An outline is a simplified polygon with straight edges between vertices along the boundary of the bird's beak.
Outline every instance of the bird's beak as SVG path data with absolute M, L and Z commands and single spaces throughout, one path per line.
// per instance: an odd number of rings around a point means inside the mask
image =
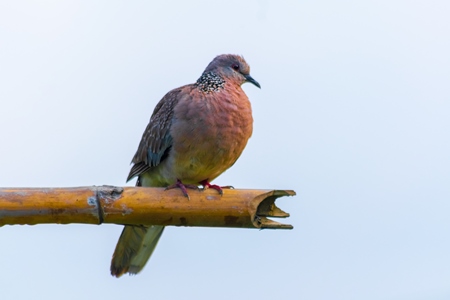
M 246 82 L 249 82 L 255 85 L 256 87 L 261 88 L 260 84 L 254 79 L 249 75 L 244 75 L 245 79 L 246 77 Z

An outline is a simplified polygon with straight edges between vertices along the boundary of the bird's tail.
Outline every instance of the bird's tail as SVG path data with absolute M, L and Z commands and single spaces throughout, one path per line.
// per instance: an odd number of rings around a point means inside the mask
M 111 263 L 111 274 L 114 276 L 119 277 L 125 273 L 136 274 L 142 270 L 153 252 L 164 230 L 164 226 L 136 226 L 126 225 L 123 230 L 115 249 Z

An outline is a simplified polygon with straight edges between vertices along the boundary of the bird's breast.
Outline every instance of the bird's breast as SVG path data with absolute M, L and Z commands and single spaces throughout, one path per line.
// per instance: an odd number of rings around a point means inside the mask
M 233 93 L 220 92 L 207 94 L 202 94 L 190 97 L 182 98 L 175 109 L 174 118 L 171 129 L 171 134 L 173 138 L 173 144 L 171 152 L 171 165 L 180 180 L 187 182 L 198 182 L 205 179 L 212 180 L 229 168 L 239 157 L 252 133 L 252 126 L 253 122 L 250 103 L 242 90 L 237 90 Z

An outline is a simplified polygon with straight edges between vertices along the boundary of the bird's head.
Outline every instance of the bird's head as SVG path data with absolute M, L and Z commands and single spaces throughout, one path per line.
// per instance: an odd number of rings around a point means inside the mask
M 204 72 L 212 72 L 220 76 L 227 81 L 233 82 L 239 85 L 241 85 L 246 82 L 250 82 L 259 88 L 261 88 L 259 83 L 250 76 L 250 67 L 247 63 L 242 56 L 229 54 L 225 54 L 215 57 L 214 59 L 207 67 Z

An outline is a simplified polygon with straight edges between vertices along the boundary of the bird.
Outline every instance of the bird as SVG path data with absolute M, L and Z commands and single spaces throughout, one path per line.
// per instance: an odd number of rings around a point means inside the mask
M 173 89 L 164 96 L 155 107 L 132 161 L 132 165 L 127 181 L 137 176 L 136 186 L 149 187 L 164 187 L 168 189 L 179 188 L 185 197 L 190 198 L 187 189 L 197 189 L 200 185 L 205 189 L 212 188 L 222 194 L 224 189 L 231 186 L 223 187 L 210 183 L 235 163 L 243 151 L 253 131 L 253 121 L 251 103 L 241 87 L 246 81 L 261 89 L 260 84 L 250 76 L 250 67 L 241 55 L 223 54 L 215 57 L 209 64 L 196 82 Z M 164 230 L 164 226 L 125 225 L 117 244 L 112 258 L 110 271 L 113 276 L 119 277 L 126 273 L 133 275 L 139 273 L 144 267 L 154 250 Z

